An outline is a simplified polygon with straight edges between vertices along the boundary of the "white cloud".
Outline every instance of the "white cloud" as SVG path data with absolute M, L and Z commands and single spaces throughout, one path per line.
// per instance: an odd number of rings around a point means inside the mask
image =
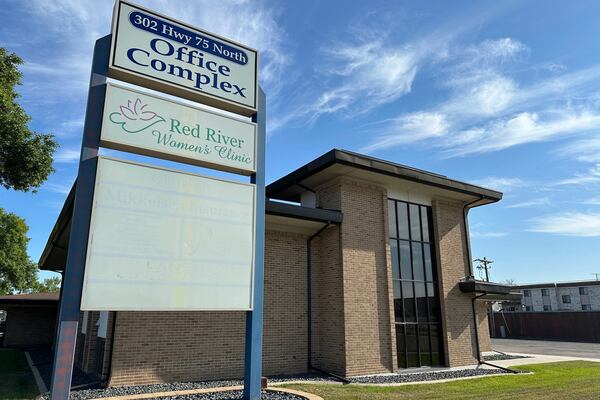
M 600 236 L 600 213 L 569 212 L 543 216 L 532 220 L 532 226 L 529 230 L 533 232 L 549 233 L 569 236 L 588 237 L 596 237 Z
M 535 112 L 522 112 L 504 119 L 495 120 L 485 125 L 470 129 L 464 132 L 458 132 L 446 142 L 445 154 L 452 156 L 496 151 L 523 144 L 551 140 L 575 134 L 589 132 L 600 128 L 600 114 L 592 110 L 562 110 L 558 111 L 552 110 L 542 114 Z
M 508 208 L 524 208 L 549 205 L 551 204 L 550 199 L 546 197 L 542 197 L 544 198 L 538 198 L 511 204 L 505 207 Z
M 80 150 L 70 149 L 60 149 L 54 156 L 54 161 L 57 163 L 71 163 L 79 161 L 80 157 Z
M 595 197 L 587 199 L 582 202 L 583 204 L 594 205 L 600 205 L 600 196 L 596 197 Z
M 474 231 L 470 232 L 470 237 L 475 238 L 496 238 L 509 236 L 509 232 L 487 232 Z
M 515 178 L 501 177 L 490 176 L 485 178 L 474 180 L 470 180 L 473 184 L 499 191 L 506 192 L 518 188 L 527 186 L 527 182 L 526 182 L 519 178 Z
M 48 182 L 43 185 L 43 188 L 52 192 L 58 193 L 66 195 L 70 192 L 72 185 L 73 184 L 65 184 Z
M 447 132 L 448 124 L 444 115 L 439 113 L 416 112 L 416 113 L 407 114 L 392 120 L 387 121 L 383 121 L 386 125 L 385 130 L 390 133 L 381 137 L 377 142 L 365 147 L 362 151 L 371 151 L 399 144 L 411 143 L 429 138 L 444 136 Z
M 600 163 L 600 138 L 592 138 L 590 139 L 578 140 L 561 148 L 560 151 L 563 155 L 572 157 L 573 156 L 580 161 L 589 162 Z
M 577 185 L 593 183 L 600 182 L 600 164 L 596 164 L 594 167 L 590 168 L 587 172 L 575 174 L 575 176 L 571 178 L 561 180 L 553 184 L 552 186 Z
M 509 37 L 456 50 L 450 58 L 450 65 L 442 69 L 442 83 L 451 89 L 448 99 L 432 108 L 400 115 L 393 120 L 399 121 L 412 114 L 437 115 L 446 122 L 445 133 L 441 135 L 412 135 L 418 141 L 427 142 L 440 149 L 442 154 L 448 157 L 496 151 L 523 144 L 560 139 L 568 136 L 593 133 L 600 128 L 600 112 L 596 104 L 600 87 L 600 65 L 540 80 L 527 86 L 520 85 L 505 73 L 509 62 L 528 52 L 528 47 Z M 378 135 L 364 149 L 377 150 L 406 143 L 401 125 L 397 126 L 392 125 L 390 129 Z M 588 150 L 573 148 L 572 152 L 580 151 L 580 158 L 589 160 L 598 158 L 600 153 Z M 595 146 L 600 150 L 600 141 Z

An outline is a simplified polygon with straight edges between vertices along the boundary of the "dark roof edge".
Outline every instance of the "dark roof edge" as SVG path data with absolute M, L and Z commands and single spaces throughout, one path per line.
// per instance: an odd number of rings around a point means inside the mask
M 342 223 L 342 213 L 339 211 L 305 207 L 274 201 L 266 198 L 266 214 L 307 220 L 319 222 L 338 224 Z
M 66 227 L 69 224 L 72 217 L 76 187 L 76 180 L 72 186 L 68 195 L 64 203 L 60 213 L 54 226 L 48 238 L 48 240 L 45 246 L 38 262 L 39 267 L 43 265 L 53 247 L 54 243 L 53 241 L 55 237 L 59 236 L 60 234 Z
M 460 281 L 459 284 L 460 291 L 464 293 L 474 293 L 500 295 L 506 295 L 511 294 L 515 287 L 499 283 L 483 281 L 475 280 L 466 280 L 464 281 Z
M 278 192 L 307 178 L 323 170 L 336 163 L 387 175 L 428 185 L 483 198 L 491 202 L 499 201 L 502 197 L 502 193 L 497 191 L 451 179 L 445 176 L 390 162 L 348 151 L 337 149 L 333 149 L 298 169 L 268 185 L 267 192 L 268 197 L 276 198 Z
M 60 300 L 56 299 L 52 300 L 53 299 L 0 299 L 0 305 L 36 305 L 43 306 L 47 305 L 52 306 L 56 306 Z

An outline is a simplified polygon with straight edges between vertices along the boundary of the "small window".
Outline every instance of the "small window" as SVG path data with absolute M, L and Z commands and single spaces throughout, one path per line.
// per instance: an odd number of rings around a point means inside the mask
M 531 290 L 527 289 L 526 288 L 523 292 L 524 297 L 531 297 Z
M 509 306 L 511 307 L 507 307 L 506 311 L 513 312 L 517 309 L 513 306 Z
M 541 289 L 542 296 L 547 296 L 545 297 L 549 296 L 549 289 Z
M 525 311 L 530 312 L 532 311 L 532 306 L 525 306 Z
M 580 287 L 579 290 L 579 294 L 582 295 L 588 295 L 588 288 L 586 287 Z
M 544 311 L 551 311 L 552 309 L 550 305 L 544 305 L 543 308 Z
M 583 311 L 591 311 L 591 305 L 587 304 L 582 304 L 582 306 L 581 306 Z
M 562 303 L 565 304 L 570 304 L 571 302 L 571 296 L 569 295 L 562 295 Z

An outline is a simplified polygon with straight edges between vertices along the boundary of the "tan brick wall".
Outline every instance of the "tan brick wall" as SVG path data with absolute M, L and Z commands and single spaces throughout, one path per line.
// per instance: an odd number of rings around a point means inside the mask
M 329 327 L 326 337 L 330 351 L 323 359 L 330 365 L 335 364 L 336 371 L 330 367 L 328 371 L 342 373 L 347 376 L 393 371 L 395 364 L 395 328 L 392 322 L 393 311 L 390 261 L 386 222 L 386 192 L 383 188 L 348 179 L 340 179 L 317 188 L 319 205 L 326 208 L 341 209 L 344 219 L 335 251 L 339 251 L 343 266 L 337 260 L 331 261 L 321 254 L 321 263 L 329 269 L 320 271 L 319 278 L 323 280 L 323 286 L 329 288 L 329 306 L 338 314 L 331 313 L 318 319 L 317 324 L 324 324 Z M 322 242 L 331 249 L 335 244 L 333 238 L 322 235 Z M 334 235 L 333 229 L 328 235 Z M 337 358 L 334 364 L 332 357 Z
M 7 311 L 7 315 L 4 342 L 4 347 L 24 347 L 40 345 L 48 345 L 54 342 L 54 338 L 57 314 L 57 306 L 0 306 L 3 309 Z
M 387 245 L 385 200 L 388 194 L 383 188 L 356 181 L 341 180 L 341 207 L 344 217 L 342 228 L 342 248 L 344 284 L 344 302 L 346 354 L 346 376 L 390 372 L 395 369 L 393 354 L 396 339 L 392 339 L 393 329 L 391 307 L 392 285 Z
M 445 334 L 445 347 L 447 364 L 452 367 L 477 363 L 476 356 L 472 308 L 471 300 L 472 296 L 461 292 L 458 285 L 460 279 L 469 275 L 466 234 L 463 215 L 463 207 L 461 203 L 442 200 L 433 200 L 433 211 L 434 231 L 437 244 L 438 274 L 441 278 L 440 285 L 443 315 L 442 317 Z
M 245 317 L 245 312 L 118 312 L 112 363 L 111 386 L 161 382 L 212 379 L 239 378 L 243 376 Z M 306 372 L 307 363 L 306 236 L 267 230 L 265 253 L 265 298 L 263 364 L 263 373 L 267 375 Z
M 343 288 L 343 273 L 341 265 L 341 229 L 337 226 L 331 226 L 313 241 L 312 287 L 312 365 L 328 372 L 344 375 L 345 371 L 345 339 Z M 340 187 L 338 183 L 319 189 L 317 193 L 319 207 L 340 210 L 341 204 Z
M 488 320 L 488 303 L 480 302 L 477 307 L 478 325 L 478 334 L 480 345 L 480 352 L 487 352 L 492 351 Z

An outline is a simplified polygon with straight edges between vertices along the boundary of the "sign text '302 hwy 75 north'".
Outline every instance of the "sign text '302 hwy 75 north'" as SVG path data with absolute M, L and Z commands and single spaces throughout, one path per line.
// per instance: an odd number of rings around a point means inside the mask
M 250 48 L 199 30 L 183 23 L 123 1 L 116 2 L 113 26 L 113 43 L 109 69 L 110 76 L 174 95 L 248 116 L 256 113 L 257 89 L 257 52 Z

